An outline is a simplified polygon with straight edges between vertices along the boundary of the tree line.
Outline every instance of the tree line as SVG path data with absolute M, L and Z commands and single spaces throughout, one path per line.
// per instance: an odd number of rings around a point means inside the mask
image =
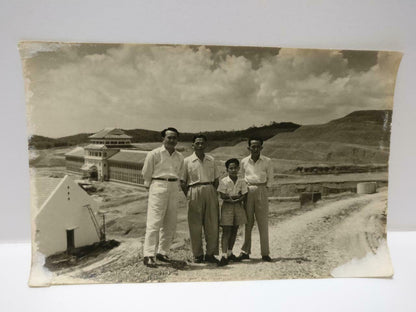
M 270 124 L 257 127 L 256 125 L 243 130 L 234 130 L 226 131 L 222 130 L 212 131 L 204 131 L 200 132 L 208 137 L 210 141 L 216 141 L 221 145 L 232 145 L 237 143 L 250 137 L 259 137 L 266 140 L 282 132 L 292 132 L 301 126 L 291 122 L 283 122 L 279 123 L 275 122 L 271 122 Z M 94 133 L 82 133 L 74 135 L 58 138 L 51 138 L 35 135 L 29 138 L 29 148 L 34 149 L 45 149 L 59 147 L 71 146 L 84 144 L 89 142 L 89 136 Z M 133 129 L 129 130 L 122 130 L 128 135 L 132 136 L 132 143 L 153 142 L 160 141 L 160 132 L 151 130 L 139 129 Z M 180 134 L 180 141 L 187 142 L 191 141 L 196 132 L 186 132 Z

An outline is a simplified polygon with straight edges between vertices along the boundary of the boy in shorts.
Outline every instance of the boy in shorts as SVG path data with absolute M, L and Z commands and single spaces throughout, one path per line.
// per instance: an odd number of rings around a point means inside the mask
M 227 265 L 229 261 L 238 261 L 237 257 L 232 252 L 233 247 L 235 242 L 239 225 L 246 224 L 247 220 L 246 213 L 243 204 L 246 199 L 246 195 L 248 191 L 246 182 L 242 179 L 238 178 L 239 166 L 239 161 L 233 158 L 226 161 L 225 165 L 229 176 L 222 178 L 217 189 L 223 202 L 221 208 L 221 219 L 220 224 L 223 230 L 221 244 L 222 257 L 218 265 L 221 266 Z

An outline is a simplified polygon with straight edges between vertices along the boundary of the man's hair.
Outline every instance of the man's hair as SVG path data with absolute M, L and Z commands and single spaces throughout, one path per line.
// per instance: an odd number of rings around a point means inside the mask
M 248 140 L 248 146 L 251 146 L 251 142 L 254 141 L 259 141 L 262 146 L 263 144 L 263 139 L 259 137 L 250 137 Z
M 225 163 L 225 167 L 228 169 L 230 165 L 231 164 L 233 163 L 237 165 L 238 167 L 240 163 L 239 163 L 238 159 L 234 158 L 230 158 L 232 159 L 228 159 Z
M 172 127 L 169 127 L 161 131 L 161 137 L 164 138 L 165 138 L 166 132 L 169 131 L 175 132 L 179 138 L 179 134 L 178 130 Z
M 205 142 L 207 142 L 207 137 L 203 134 L 198 134 L 194 136 L 193 137 L 192 143 L 193 141 L 193 144 L 196 140 L 196 139 L 200 138 L 204 139 Z

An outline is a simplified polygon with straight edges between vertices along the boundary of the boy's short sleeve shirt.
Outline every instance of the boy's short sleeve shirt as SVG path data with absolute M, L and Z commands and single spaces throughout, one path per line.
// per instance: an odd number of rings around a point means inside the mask
M 237 180 L 235 184 L 234 183 L 229 176 L 227 176 L 220 180 L 220 182 L 217 190 L 222 193 L 227 194 L 231 196 L 235 196 L 240 194 L 242 195 L 247 193 L 248 191 L 247 184 L 243 179 L 239 178 Z

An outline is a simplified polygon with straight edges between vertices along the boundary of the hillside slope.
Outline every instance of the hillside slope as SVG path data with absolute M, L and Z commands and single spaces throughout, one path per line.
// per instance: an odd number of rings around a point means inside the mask
M 284 133 L 275 136 L 268 141 L 273 142 L 294 141 L 301 142 L 307 142 L 311 141 L 322 142 L 331 142 L 353 144 L 363 145 L 368 146 L 389 147 L 390 137 L 390 127 L 392 115 L 392 110 L 374 110 L 370 111 L 355 111 L 342 118 L 334 120 L 322 125 L 313 125 L 303 126 L 292 133 Z
M 389 155 L 390 133 L 390 129 L 392 110 L 374 110 L 372 111 L 356 111 L 342 118 L 334 120 L 322 125 L 313 125 L 303 126 L 290 133 L 280 133 L 264 142 L 264 146 L 263 153 L 271 158 L 294 160 L 339 163 L 387 163 Z M 215 149 L 212 154 L 224 157 L 242 157 L 248 154 L 246 142 L 242 142 L 234 146 Z

